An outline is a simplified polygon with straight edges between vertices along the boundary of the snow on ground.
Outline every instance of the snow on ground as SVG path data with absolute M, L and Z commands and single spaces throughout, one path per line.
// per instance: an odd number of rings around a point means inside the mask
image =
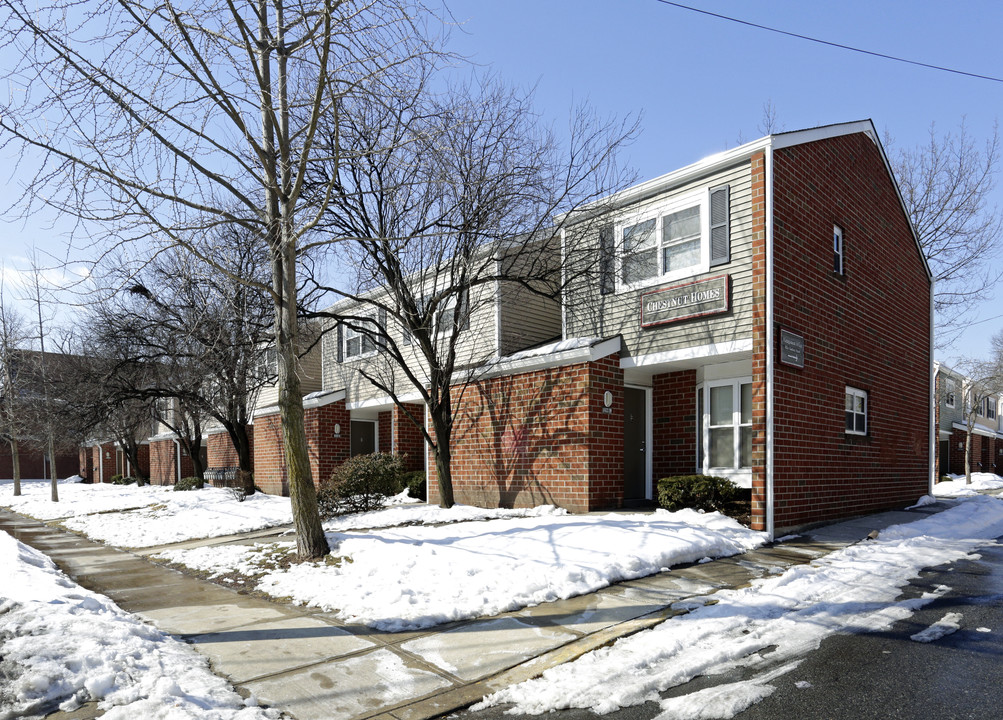
M 57 487 L 59 502 L 51 502 L 51 486 L 49 480 L 30 479 L 21 481 L 22 496 L 13 496 L 13 481 L 9 479 L 0 480 L 0 506 L 40 520 L 50 520 L 88 514 L 139 508 L 163 501 L 163 495 L 172 491 L 168 486 L 152 486 L 138 487 L 134 485 L 88 484 L 77 482 L 78 476 L 59 481 Z
M 962 619 L 962 614 L 958 613 L 947 613 L 943 618 L 932 625 L 919 632 L 912 635 L 910 639 L 917 642 L 926 643 L 932 642 L 957 631 L 960 627 L 960 622 Z
M 5 570 L 0 599 L 0 719 L 38 717 L 59 709 L 71 712 L 87 701 L 97 701 L 105 720 L 179 720 L 183 718 L 253 720 L 279 717 L 278 712 L 250 706 L 223 680 L 209 671 L 208 662 L 190 647 L 123 612 L 107 598 L 80 587 L 63 575 L 47 557 L 0 531 L 0 566 Z
M 762 545 L 767 536 L 748 529 L 720 514 L 691 511 L 571 516 L 555 508 L 539 508 L 536 517 L 464 522 L 445 526 L 411 526 L 365 532 L 328 533 L 334 556 L 324 563 L 304 563 L 278 568 L 272 557 L 292 554 L 292 543 L 208 547 L 164 552 L 159 557 L 219 576 L 235 572 L 259 578 L 258 590 L 337 613 L 344 620 L 391 631 L 422 628 L 457 620 L 494 614 L 595 591 L 617 581 L 647 576 L 677 564 L 740 553 Z
M 950 481 L 939 482 L 934 485 L 933 494 L 938 497 L 956 497 L 975 496 L 979 490 L 994 490 L 1003 489 L 1003 477 L 992 473 L 978 472 L 971 472 L 972 484 L 966 484 L 965 475 L 949 475 Z
M 513 686 L 488 697 L 480 706 L 513 703 L 512 712 L 537 714 L 564 708 L 588 708 L 601 713 L 650 701 L 661 703 L 661 718 L 729 718 L 773 692 L 772 679 L 795 669 L 804 654 L 817 648 L 824 638 L 834 633 L 884 630 L 950 589 L 943 587 L 914 599 L 898 599 L 901 588 L 923 568 L 956 560 L 1003 533 L 1003 500 L 978 495 L 929 518 L 885 529 L 876 540 L 862 542 L 805 565 L 791 568 L 779 577 L 757 580 L 748 588 L 714 593 L 716 604 L 704 606 L 546 672 L 539 678 Z M 700 675 L 711 676 L 738 669 L 745 673 L 746 680 L 663 701 L 658 694 Z

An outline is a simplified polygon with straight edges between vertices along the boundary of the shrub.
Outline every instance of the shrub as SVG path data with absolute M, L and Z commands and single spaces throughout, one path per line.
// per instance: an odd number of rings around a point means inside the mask
M 406 472 L 403 477 L 403 485 L 402 489 L 406 488 L 410 497 L 424 501 L 427 500 L 426 483 L 426 474 L 424 470 Z
M 737 497 L 739 489 L 733 482 L 725 478 L 702 475 L 690 475 L 665 478 L 658 481 L 658 501 L 660 506 L 669 510 L 677 510 L 683 508 L 691 508 L 707 511 L 721 510 L 728 503 Z
M 950 482 L 954 479 L 948 475 L 943 475 L 939 478 L 938 482 Z
M 120 485 L 129 485 L 137 482 L 137 478 L 129 476 L 124 476 L 120 474 L 117 474 L 112 476 L 110 480 L 111 484 Z
M 331 517 L 350 513 L 365 512 L 382 508 L 387 497 L 397 494 L 404 485 L 403 479 L 405 472 L 402 459 L 398 456 L 386 453 L 375 453 L 368 455 L 358 455 L 350 458 L 333 472 L 329 480 L 321 484 L 318 490 L 318 504 L 322 517 Z
M 118 485 L 122 484 L 123 475 L 119 474 L 116 474 L 110 477 L 110 483 Z
M 203 488 L 204 484 L 203 480 L 197 477 L 184 477 L 175 484 L 173 490 L 176 491 L 189 491 Z

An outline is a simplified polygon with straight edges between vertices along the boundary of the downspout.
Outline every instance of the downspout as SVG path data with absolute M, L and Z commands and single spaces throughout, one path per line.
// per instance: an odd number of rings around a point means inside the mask
M 766 508 L 766 531 L 771 542 L 774 538 L 774 445 L 773 430 L 774 408 L 773 398 L 774 384 L 774 341 L 773 274 L 774 270 L 773 253 L 774 202 L 773 187 L 773 150 L 771 142 L 765 149 L 766 179 L 765 185 L 766 215 L 765 243 L 766 303 L 766 414 L 766 456 L 765 460 Z
M 104 477 L 103 469 L 104 451 L 102 445 L 98 442 L 98 454 L 99 458 L 98 469 L 98 482 L 103 484 L 103 475 Z
M 936 369 L 934 360 L 935 346 L 935 332 L 934 299 L 935 279 L 931 277 L 930 284 L 930 388 L 929 397 L 930 403 L 929 460 L 930 466 L 928 488 L 928 494 L 932 496 L 938 470 L 936 466 L 935 443 L 939 441 L 939 428 L 936 423 L 936 406 L 938 401 L 936 395 Z
M 176 437 L 173 441 L 176 447 L 176 462 L 175 483 L 180 482 L 181 478 L 181 446 L 179 441 Z

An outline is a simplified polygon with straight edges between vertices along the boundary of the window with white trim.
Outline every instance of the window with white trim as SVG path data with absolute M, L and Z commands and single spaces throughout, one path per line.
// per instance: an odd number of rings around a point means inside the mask
M 697 391 L 697 403 L 699 423 L 698 436 L 698 466 L 703 473 L 730 476 L 751 474 L 752 434 L 752 389 L 751 378 L 735 379 L 705 382 Z
M 363 357 L 374 354 L 377 348 L 374 340 L 372 336 L 359 330 L 358 327 L 360 321 L 353 321 L 354 326 L 346 323 L 344 327 L 344 355 L 346 359 L 353 358 Z M 370 320 L 362 322 L 373 322 Z
M 625 220 L 617 226 L 616 235 L 622 245 L 617 266 L 617 286 L 619 290 L 626 290 L 706 272 L 710 267 L 730 261 L 729 215 L 729 190 L 728 185 L 688 194 Z
M 833 238 L 834 260 L 834 271 L 836 274 L 845 275 L 845 254 L 843 230 L 840 226 L 834 224 Z
M 956 403 L 955 384 L 953 379 L 948 378 L 945 382 L 945 405 L 950 408 L 955 408 Z
M 995 419 L 997 414 L 997 402 L 995 398 L 986 397 L 985 400 L 985 410 L 984 415 L 989 419 Z
M 845 430 L 846 434 L 866 435 L 868 431 L 867 414 L 868 392 L 846 385 L 845 392 Z

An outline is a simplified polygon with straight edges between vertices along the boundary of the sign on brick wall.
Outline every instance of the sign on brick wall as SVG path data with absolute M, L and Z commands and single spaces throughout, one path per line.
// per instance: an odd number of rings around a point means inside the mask
M 727 312 L 730 306 L 730 275 L 721 275 L 703 280 L 669 287 L 642 294 L 640 298 L 641 302 L 641 327 L 648 327 L 720 313 Z
M 789 330 L 781 328 L 779 334 L 779 359 L 781 363 L 793 367 L 800 368 L 804 368 L 804 337 Z

